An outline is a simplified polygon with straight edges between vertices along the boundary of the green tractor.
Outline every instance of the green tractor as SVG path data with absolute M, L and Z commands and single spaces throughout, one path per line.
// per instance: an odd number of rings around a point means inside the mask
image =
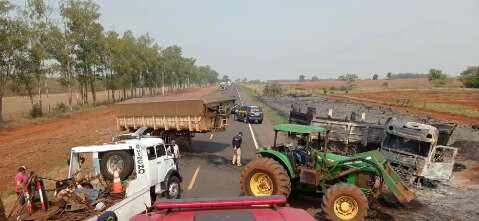
M 402 182 L 399 176 L 389 165 L 377 150 L 361 153 L 350 156 L 344 156 L 329 152 L 327 147 L 329 131 L 319 127 L 291 124 L 280 124 L 273 127 L 275 134 L 274 145 L 270 147 L 264 147 L 257 150 L 257 158 L 246 165 L 240 177 L 241 194 L 254 196 L 283 195 L 289 196 L 292 189 L 304 191 L 311 191 L 323 193 L 322 209 L 327 219 L 332 220 L 364 220 L 368 211 L 368 201 L 376 199 L 380 195 L 385 184 L 401 204 L 409 202 L 415 198 L 415 193 L 409 190 Z M 297 146 L 277 144 L 278 132 L 287 133 L 291 136 L 299 137 Z

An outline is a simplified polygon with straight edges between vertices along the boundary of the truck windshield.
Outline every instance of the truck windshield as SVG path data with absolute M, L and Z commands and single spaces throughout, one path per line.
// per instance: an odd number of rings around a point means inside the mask
M 384 145 L 384 147 L 398 150 L 416 155 L 421 155 L 419 156 L 427 157 L 430 147 L 430 143 L 406 138 L 397 136 L 396 135 L 388 134 L 384 141 L 383 147 Z
M 260 108 L 258 107 L 253 106 L 251 107 L 250 108 L 250 112 L 261 112 Z

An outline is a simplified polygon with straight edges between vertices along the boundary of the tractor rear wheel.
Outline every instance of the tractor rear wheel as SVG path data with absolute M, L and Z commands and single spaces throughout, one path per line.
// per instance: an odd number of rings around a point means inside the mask
M 280 163 L 273 159 L 269 158 L 256 158 L 256 159 L 247 164 L 241 174 L 240 179 L 240 187 L 242 195 L 259 196 L 282 195 L 289 196 L 291 189 L 291 183 L 290 178 L 287 172 Z
M 368 209 L 368 199 L 360 189 L 356 186 L 344 183 L 340 183 L 332 186 L 328 189 L 323 197 L 322 204 L 322 209 L 325 215 L 326 219 L 333 221 L 362 221 L 366 218 Z

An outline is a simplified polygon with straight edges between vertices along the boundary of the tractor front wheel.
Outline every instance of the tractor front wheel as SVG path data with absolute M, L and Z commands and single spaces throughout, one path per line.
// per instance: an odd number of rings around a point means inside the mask
M 247 164 L 241 174 L 240 179 L 240 187 L 242 195 L 259 196 L 282 195 L 289 196 L 291 189 L 291 185 L 290 178 L 287 172 L 280 163 L 273 159 L 269 158 L 256 158 L 256 159 Z
M 322 209 L 325 215 L 326 219 L 333 221 L 362 221 L 366 218 L 368 209 L 368 199 L 360 189 L 356 186 L 344 183 L 340 183 L 332 186 L 328 189 L 323 197 L 322 204 Z

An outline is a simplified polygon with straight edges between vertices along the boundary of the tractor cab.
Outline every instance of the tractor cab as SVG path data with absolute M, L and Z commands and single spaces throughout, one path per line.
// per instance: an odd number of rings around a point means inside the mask
M 286 153 L 291 162 L 295 162 L 294 166 L 306 165 L 310 162 L 313 163 L 311 158 L 312 150 L 321 150 L 327 143 L 328 138 L 326 129 L 319 127 L 302 125 L 294 124 L 278 124 L 273 127 L 274 133 L 274 141 L 273 145 L 271 149 L 281 152 Z M 287 133 L 288 137 L 296 143 L 282 143 L 278 142 L 278 133 Z M 321 139 L 321 135 L 323 135 L 323 139 Z

